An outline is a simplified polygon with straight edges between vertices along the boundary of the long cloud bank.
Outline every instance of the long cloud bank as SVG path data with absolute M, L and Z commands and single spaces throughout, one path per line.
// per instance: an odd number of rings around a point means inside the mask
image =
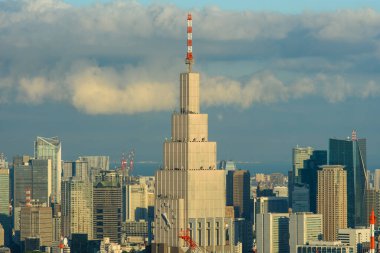
M 97 4 L 81 7 L 73 7 L 61 1 L 49 0 L 34 0 L 12 1 L 0 1 L 0 103 L 17 103 L 36 104 L 54 101 L 69 103 L 80 111 L 90 114 L 131 114 L 144 112 L 172 110 L 177 106 L 178 72 L 185 69 L 183 65 L 186 11 L 171 5 L 142 5 L 133 1 L 116 1 L 106 4 Z M 364 98 L 380 96 L 379 74 L 380 46 L 379 39 L 380 13 L 370 9 L 347 10 L 325 13 L 306 12 L 298 15 L 247 11 L 243 12 L 227 11 L 210 7 L 193 11 L 194 19 L 195 55 L 200 57 L 197 65 L 202 72 L 202 103 L 207 106 L 232 106 L 247 108 L 257 103 L 276 103 L 312 96 L 319 96 L 333 103 L 340 102 L 350 97 Z

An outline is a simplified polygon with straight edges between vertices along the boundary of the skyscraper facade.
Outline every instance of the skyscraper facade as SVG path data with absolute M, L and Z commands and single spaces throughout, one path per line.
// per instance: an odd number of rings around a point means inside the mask
M 42 159 L 32 159 L 22 164 L 18 164 L 14 166 L 13 177 L 14 182 L 13 185 L 14 203 L 14 207 L 18 207 L 22 206 L 25 202 L 25 192 L 27 189 L 31 191 L 31 198 L 41 203 L 49 204 L 52 191 L 52 164 L 50 159 L 46 160 Z
M 236 219 L 237 218 L 244 218 L 249 221 L 253 220 L 252 219 L 252 202 L 250 198 L 250 175 L 249 171 L 245 170 L 232 170 L 228 172 L 226 179 L 227 182 L 226 187 L 226 200 L 227 198 L 226 205 L 229 206 L 233 206 Z
M 143 182 L 135 182 L 133 183 L 128 183 L 125 188 L 126 193 L 125 194 L 125 198 L 126 206 L 125 204 L 126 211 L 126 215 L 125 220 L 131 221 L 148 220 L 148 189 L 147 185 Z
M 61 162 L 62 164 L 61 157 L 61 143 L 58 137 L 47 138 L 45 137 L 37 137 L 34 148 L 35 158 L 38 159 L 43 159 L 45 160 L 50 159 L 52 164 L 51 182 L 52 188 L 52 192 L 50 197 L 50 201 L 56 203 L 60 203 L 61 192 Z
M 104 171 L 98 175 L 94 186 L 93 193 L 93 233 L 94 239 L 101 239 L 108 237 L 112 242 L 119 243 L 121 242 L 122 226 L 122 196 L 121 179 L 117 173 L 113 171 Z
M 0 223 L 1 227 L 3 230 L 3 237 L 4 241 L 0 246 L 3 245 L 7 245 L 7 247 L 10 243 L 11 237 L 11 221 L 9 205 L 10 197 L 10 186 L 9 188 L 10 178 L 9 169 L 5 168 L 0 168 Z
M 256 233 L 257 253 L 289 253 L 289 213 L 265 213 L 263 214 L 258 214 L 256 217 Z
M 369 221 L 370 215 L 370 211 L 374 210 L 375 216 L 375 217 L 380 217 L 380 190 L 378 189 L 367 189 L 366 192 L 366 210 L 368 210 L 368 211 L 365 216 L 365 219 Z M 380 219 L 378 218 L 375 221 L 375 229 L 379 229 L 380 227 Z
M 338 240 L 342 242 L 342 244 L 355 247 L 353 252 L 355 253 L 368 252 L 364 250 L 364 244 L 369 244 L 371 235 L 370 230 L 371 229 L 367 228 L 361 227 L 363 228 L 355 228 L 357 229 L 351 228 L 343 229 L 339 229 L 338 234 Z
M 231 232 L 233 228 L 232 218 L 225 218 L 226 200 L 225 191 L 225 172 L 216 168 L 216 142 L 208 142 L 208 115 L 200 113 L 200 74 L 192 71 L 192 53 L 190 58 L 190 51 L 187 60 L 188 68 L 187 72 L 180 74 L 180 103 L 179 112 L 174 112 L 172 116 L 172 135 L 170 140 L 164 142 L 163 163 L 163 169 L 156 171 L 156 196 L 154 230 L 155 242 L 152 246 L 152 252 L 160 252 L 164 248 L 174 252 L 179 250 L 187 245 L 186 241 L 179 237 L 181 232 L 188 231 L 191 238 L 201 247 L 213 252 L 224 252 L 231 251 L 233 238 Z M 188 31 L 192 31 L 191 25 L 192 21 L 189 13 L 188 20 Z
M 374 173 L 374 187 L 376 190 L 380 190 L 380 169 L 376 169 Z
M 51 247 L 52 245 L 52 208 L 44 206 L 26 206 L 21 208 L 20 221 L 21 241 L 25 241 L 25 239 L 31 237 L 35 237 L 40 238 L 40 245 Z
M 296 184 L 293 186 L 292 203 L 292 211 L 295 212 L 309 212 L 310 210 L 310 201 L 309 196 L 310 198 L 309 191 L 309 185 L 305 184 Z
M 85 181 L 72 178 L 62 182 L 61 213 L 61 222 L 62 226 L 63 236 L 70 238 L 73 233 L 82 233 L 87 234 L 89 239 L 93 239 L 93 188 L 91 183 L 86 180 Z
M 253 229 L 252 225 L 253 219 L 253 202 L 250 197 L 250 175 L 249 171 L 245 170 L 229 170 L 226 177 L 226 192 L 227 206 L 233 207 L 234 213 L 234 226 L 235 244 L 240 241 L 242 244 L 242 248 L 243 252 L 247 252 L 251 251 L 252 247 Z
M 8 161 L 7 163 L 6 158 L 4 154 L 5 153 L 0 153 L 0 169 L 7 169 L 8 167 Z
M 318 175 L 317 171 L 318 171 L 320 166 L 328 164 L 327 163 L 327 150 L 314 150 L 310 158 L 304 161 L 304 169 L 301 170 L 301 180 L 302 184 L 304 184 L 308 185 L 309 190 L 309 194 L 310 212 L 316 213 L 317 211 L 317 183 Z
M 50 202 L 49 197 L 51 196 L 53 188 L 52 187 L 52 161 L 49 159 L 45 160 L 35 159 L 31 159 L 30 162 L 30 166 L 32 177 L 32 183 L 31 187 L 32 193 L 32 198 L 42 203 L 46 203 L 48 206 Z
M 10 200 L 9 196 L 10 190 L 9 186 L 10 180 L 9 169 L 1 168 L 0 169 L 0 214 L 10 215 L 9 214 L 9 200 Z
M 267 213 L 284 213 L 288 212 L 288 198 L 286 197 L 259 197 L 253 199 L 254 205 L 254 219 L 256 219 L 256 215 L 258 214 Z
M 311 147 L 300 147 L 297 145 L 296 147 L 292 149 L 292 170 L 289 174 L 289 181 L 288 185 L 289 191 L 288 198 L 289 196 L 289 205 L 291 208 L 294 202 L 293 199 L 293 195 L 294 187 L 299 184 L 302 184 L 302 179 L 301 175 L 304 168 L 304 161 L 308 160 L 312 154 L 314 149 Z
M 87 162 L 89 168 L 99 168 L 104 170 L 108 170 L 109 168 L 109 156 L 81 156 L 80 158 L 79 156 L 79 161 Z
M 366 199 L 365 195 L 368 183 L 367 175 L 366 152 L 366 139 L 357 139 L 355 130 L 353 133 L 352 138 L 342 139 L 329 139 L 329 164 L 335 164 L 344 165 L 344 168 L 347 172 L 347 189 L 348 211 L 348 226 L 352 228 L 358 226 L 365 226 L 369 223 L 365 219 L 366 215 L 365 200 Z
M 62 162 L 62 181 L 70 179 L 71 177 L 75 177 L 78 180 L 83 180 L 90 181 L 90 169 L 88 165 L 88 163 L 89 162 L 85 161 L 78 160 L 74 162 L 72 161 L 66 161 Z
M 325 241 L 333 241 L 337 240 L 338 230 L 340 229 L 347 228 L 347 173 L 344 169 L 344 166 L 338 165 L 326 165 L 322 166 L 322 170 L 318 171 L 318 184 L 317 207 L 318 213 L 323 215 L 323 236 Z
M 32 176 L 31 169 L 29 165 L 29 164 L 28 160 L 27 162 L 18 163 L 14 164 L 13 171 L 13 181 L 14 181 L 12 185 L 13 187 L 12 191 L 13 193 L 13 207 L 20 207 L 24 205 L 25 203 L 25 192 L 27 188 L 31 188 L 32 184 Z
M 289 221 L 289 233 L 290 237 L 289 240 L 290 248 L 290 252 L 297 252 L 297 245 L 304 245 L 312 241 L 317 241 L 322 239 L 323 231 L 323 220 L 321 214 L 317 214 L 301 212 L 302 213 L 294 213 L 290 214 Z
M 293 174 L 295 181 L 295 183 L 297 183 L 300 175 L 300 170 L 304 169 L 304 161 L 310 159 L 310 157 L 313 153 L 314 149 L 311 147 L 302 147 L 296 146 L 298 147 L 293 148 L 292 153 L 292 164 Z

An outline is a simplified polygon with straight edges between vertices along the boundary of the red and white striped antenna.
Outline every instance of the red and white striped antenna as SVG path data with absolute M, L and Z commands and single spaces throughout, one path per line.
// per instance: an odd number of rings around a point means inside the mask
M 374 209 L 373 208 L 370 214 L 370 220 L 369 218 L 370 227 L 370 234 L 371 232 L 370 239 L 370 249 L 369 253 L 375 253 L 375 242 L 374 227 L 376 222 L 376 218 L 374 213 Z
M 192 65 L 194 62 L 192 50 L 192 17 L 191 13 L 189 13 L 187 19 L 187 49 L 186 64 L 188 65 L 188 69 L 190 73 L 192 69 Z
M 353 141 L 357 141 L 357 133 L 355 129 L 354 131 L 353 129 L 352 134 L 351 140 Z

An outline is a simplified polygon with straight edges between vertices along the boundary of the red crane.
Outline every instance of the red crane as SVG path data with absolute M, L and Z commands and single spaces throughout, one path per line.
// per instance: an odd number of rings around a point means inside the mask
M 188 229 L 184 229 L 186 230 L 181 230 L 179 234 L 179 238 L 183 239 L 186 243 L 189 248 L 190 248 L 191 252 L 206 252 L 208 251 L 204 248 L 198 246 L 195 241 L 193 241 L 190 235 L 190 230 Z
M 193 251 L 198 248 L 197 244 L 192 239 L 190 236 L 190 230 L 188 229 L 184 229 L 186 230 L 181 230 L 179 236 L 179 238 L 183 239 L 186 243 L 189 248 Z
M 127 155 L 123 154 L 125 153 L 122 154 L 121 163 L 121 168 L 123 176 L 124 181 L 125 180 L 126 176 L 130 176 L 130 174 L 134 167 L 134 162 L 135 150 L 133 149 L 129 151 Z

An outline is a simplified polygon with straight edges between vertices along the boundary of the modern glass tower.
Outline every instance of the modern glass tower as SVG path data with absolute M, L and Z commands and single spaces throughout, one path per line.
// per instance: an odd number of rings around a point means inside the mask
M 31 159 L 29 162 L 22 164 L 18 164 L 14 166 L 13 177 L 14 182 L 13 183 L 13 201 L 14 207 L 19 207 L 24 205 L 25 201 L 25 192 L 27 189 L 31 190 L 32 196 L 31 194 L 32 199 L 37 200 L 41 203 L 49 204 L 49 199 L 51 195 L 52 191 L 51 178 L 52 165 L 50 159 L 46 160 Z
M 320 166 L 328 164 L 327 163 L 327 150 L 314 150 L 312 154 L 309 159 L 304 161 L 304 168 L 301 172 L 301 181 L 303 184 L 307 184 L 309 187 L 310 212 L 316 213 L 317 211 L 317 187 L 318 183 L 317 180 L 318 170 L 320 170 Z
M 353 228 L 357 226 L 366 226 L 368 222 L 365 218 L 366 217 L 365 198 L 366 190 L 368 185 L 366 155 L 366 139 L 360 139 L 356 138 L 356 133 L 354 130 L 352 136 L 353 137 L 345 139 L 329 139 L 329 164 L 336 165 L 344 165 L 347 172 L 347 192 L 348 226 Z
M 46 159 L 44 160 L 50 159 L 52 162 L 52 178 L 51 176 L 52 184 L 51 182 L 52 187 L 51 202 L 60 203 L 61 191 L 61 143 L 58 137 L 47 138 L 45 137 L 37 137 L 35 144 L 35 148 L 34 150 L 36 159 Z

